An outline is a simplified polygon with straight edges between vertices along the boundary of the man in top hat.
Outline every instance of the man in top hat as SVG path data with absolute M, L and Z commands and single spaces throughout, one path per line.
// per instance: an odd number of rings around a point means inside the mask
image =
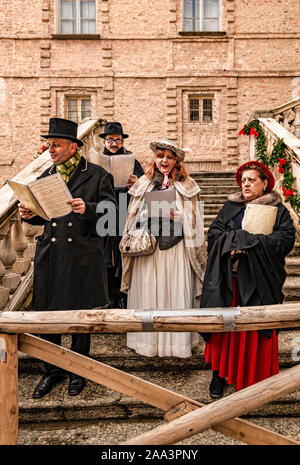
M 23 220 L 35 225 L 44 225 L 44 233 L 38 237 L 34 265 L 34 275 L 32 309 L 37 311 L 91 309 L 106 306 L 108 302 L 107 283 L 104 248 L 104 239 L 96 234 L 96 226 L 99 216 L 95 210 L 99 202 L 107 200 L 114 209 L 116 204 L 112 175 L 101 167 L 87 161 L 77 149 L 84 144 L 77 137 L 77 124 L 72 121 L 58 118 L 51 118 L 49 128 L 49 134 L 41 136 L 49 140 L 49 152 L 54 165 L 42 173 L 41 178 L 60 172 L 72 195 L 73 199 L 68 202 L 72 208 L 72 212 L 68 215 L 47 221 L 36 215 L 22 205 L 18 206 Z M 44 376 L 34 390 L 33 398 L 41 398 L 66 377 L 66 373 L 57 367 L 44 362 L 43 367 Z M 90 334 L 73 334 L 71 350 L 87 356 L 90 348 Z M 85 379 L 69 372 L 70 381 L 68 391 L 70 396 L 79 394 L 85 386 Z M 61 344 L 61 335 L 49 334 L 41 337 L 57 344 Z
M 120 292 L 121 278 L 122 274 L 121 259 L 119 248 L 120 236 L 116 242 L 113 238 L 107 237 L 105 249 L 106 254 L 108 279 L 109 303 L 109 308 L 115 308 L 126 307 L 126 295 Z M 105 126 L 104 132 L 98 136 L 104 139 L 104 154 L 111 156 L 122 154 L 132 154 L 124 146 L 124 140 L 130 136 L 124 133 L 121 123 L 117 122 L 108 122 Z M 143 169 L 137 159 L 135 159 L 133 174 L 129 176 L 127 187 L 115 188 L 115 191 L 119 209 L 122 208 L 123 203 L 120 203 L 120 194 L 127 194 L 129 189 L 144 173 Z M 126 219 L 126 211 L 121 213 L 121 217 Z M 127 197 L 127 206 L 129 201 Z

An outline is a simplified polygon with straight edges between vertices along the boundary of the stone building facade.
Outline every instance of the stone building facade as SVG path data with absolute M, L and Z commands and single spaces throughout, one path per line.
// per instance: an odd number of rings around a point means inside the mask
M 232 171 L 239 163 L 248 158 L 248 142 L 245 137 L 238 137 L 238 132 L 254 111 L 260 109 L 270 109 L 300 96 L 300 4 L 298 0 L 150 0 L 0 0 L 0 181 L 15 174 L 35 157 L 43 144 L 40 135 L 47 132 L 49 118 L 55 116 L 80 120 L 87 116 L 122 122 L 124 130 L 131 135 L 126 144 L 145 166 L 149 160 L 149 140 L 159 137 L 168 138 L 189 149 L 186 163 L 189 171 Z

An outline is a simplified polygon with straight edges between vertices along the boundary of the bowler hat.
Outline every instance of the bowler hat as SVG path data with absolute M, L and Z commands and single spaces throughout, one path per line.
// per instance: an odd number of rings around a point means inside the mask
M 79 147 L 83 146 L 83 142 L 77 138 L 77 134 L 78 124 L 70 120 L 59 118 L 51 118 L 49 121 L 49 133 L 46 135 L 42 135 L 40 136 L 47 139 L 50 138 L 60 138 L 70 140 L 77 143 Z
M 184 162 L 183 161 L 185 157 L 185 152 L 184 150 L 177 147 L 174 143 L 170 141 L 165 139 L 160 140 L 151 141 L 150 143 L 150 147 L 153 152 L 158 149 L 168 149 L 175 153 L 178 157 L 180 162 Z
M 236 174 L 236 181 L 240 188 L 242 188 L 241 178 L 242 174 L 242 172 L 246 169 L 250 169 L 254 166 L 260 167 L 265 173 L 268 179 L 268 183 L 267 188 L 270 191 L 274 188 L 275 182 L 273 175 L 269 169 L 262 163 L 258 161 L 254 160 L 253 161 L 249 161 L 243 164 L 237 169 Z
M 99 133 L 99 137 L 104 138 L 107 136 L 105 135 L 114 134 L 121 134 L 124 139 L 130 136 L 129 135 L 124 133 L 123 134 L 123 129 L 121 123 L 117 122 L 107 122 L 105 126 L 104 133 L 100 134 Z

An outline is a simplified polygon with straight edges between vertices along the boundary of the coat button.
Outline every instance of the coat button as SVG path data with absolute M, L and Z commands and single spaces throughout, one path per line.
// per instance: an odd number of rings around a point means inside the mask
M 67 242 L 72 242 L 73 239 L 69 237 L 67 240 L 69 241 Z
M 52 242 L 55 242 L 56 240 L 55 236 L 54 238 L 53 236 L 51 239 Z
M 69 222 L 68 225 L 70 228 L 72 226 L 72 222 Z
M 54 221 L 52 224 L 53 227 L 56 227 L 57 225 L 56 221 L 55 223 Z

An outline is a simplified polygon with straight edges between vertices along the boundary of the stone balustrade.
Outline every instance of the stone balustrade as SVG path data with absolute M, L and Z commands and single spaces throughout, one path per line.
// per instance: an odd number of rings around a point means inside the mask
M 0 188 L 0 311 L 13 311 L 27 308 L 30 304 L 30 297 L 33 279 L 33 261 L 35 253 L 36 242 L 35 239 L 37 235 L 41 234 L 43 227 L 29 225 L 28 223 L 22 222 L 18 210 L 18 200 L 13 196 L 13 192 L 7 184 Z M 78 132 L 78 137 L 85 143 L 80 152 L 89 160 L 97 164 L 98 158 L 98 154 L 103 151 L 103 145 L 99 135 L 103 131 L 106 120 L 92 118 L 88 118 L 79 125 Z M 37 157 L 24 169 L 17 174 L 12 180 L 26 184 L 34 180 L 46 169 L 52 165 L 51 158 L 48 151 L 44 151 L 41 155 Z
M 295 137 L 300 138 L 300 98 L 299 98 L 285 104 L 275 108 L 271 110 L 274 119 L 288 131 L 294 135 Z
M 275 145 L 281 138 L 285 144 L 287 157 L 292 167 L 292 173 L 296 180 L 293 187 L 300 194 L 300 139 L 288 129 L 271 117 L 262 117 L 266 112 L 261 112 L 261 118 L 257 111 L 256 115 L 264 132 L 266 140 L 267 154 L 270 155 Z M 300 219 L 299 214 L 294 211 L 289 203 L 285 202 L 285 205 L 289 210 L 293 219 L 299 241 L 300 241 Z M 275 168 L 270 167 L 275 179 L 275 190 L 281 194 L 282 194 L 281 183 L 283 175 L 278 172 L 278 166 L 274 167 Z M 250 145 L 249 149 L 250 153 L 250 159 L 252 160 L 256 159 L 256 139 L 254 136 L 250 136 Z M 299 109 L 300 107 L 300 98 L 299 100 Z

